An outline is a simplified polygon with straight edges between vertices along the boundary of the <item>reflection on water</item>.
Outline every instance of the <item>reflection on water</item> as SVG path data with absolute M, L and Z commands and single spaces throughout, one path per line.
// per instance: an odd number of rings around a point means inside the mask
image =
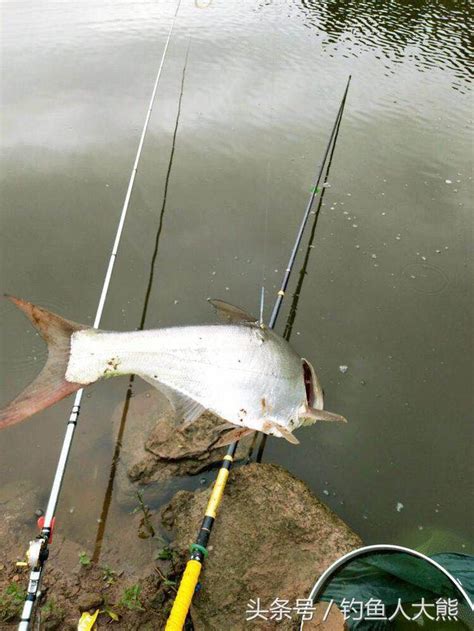
M 421 70 L 428 68 L 447 68 L 453 70 L 456 77 L 463 79 L 472 78 L 473 69 L 471 53 L 472 13 L 469 1 L 445 0 L 437 2 L 431 0 L 403 1 L 397 0 L 388 2 L 368 0 L 325 1 L 313 0 L 301 0 L 301 7 L 305 14 L 306 23 L 324 37 L 324 44 L 329 46 L 338 42 L 344 49 L 344 55 L 357 55 L 377 49 L 386 57 L 386 67 L 390 74 L 396 73 L 392 65 L 410 60 Z M 461 87 L 461 83 L 456 81 L 454 86 Z

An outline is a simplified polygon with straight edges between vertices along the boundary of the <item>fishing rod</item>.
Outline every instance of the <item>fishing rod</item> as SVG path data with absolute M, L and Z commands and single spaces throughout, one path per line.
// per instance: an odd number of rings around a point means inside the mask
M 19 565 L 27 565 L 31 567 L 25 601 L 23 607 L 18 631 L 28 631 L 33 621 L 36 603 L 40 594 L 41 582 L 46 561 L 49 555 L 49 548 L 55 521 L 55 514 L 58 502 L 75 431 L 80 413 L 82 399 L 84 390 L 80 389 L 76 393 L 67 424 L 62 446 L 44 518 L 42 518 L 40 534 L 30 544 L 26 554 L 27 562 Z M 93 325 L 94 330 L 99 328 L 106 300 L 128 210 L 143 147 L 164 63 L 181 2 L 178 1 L 167 36 L 156 76 L 130 177 L 104 279 Z
M 317 208 L 314 212 L 314 218 L 308 242 L 302 267 L 299 274 L 299 278 L 290 307 L 290 309 L 283 334 L 283 338 L 287 341 L 290 339 L 295 318 L 298 304 L 302 289 L 310 254 L 323 201 L 326 190 L 326 187 L 336 145 L 343 114 L 347 92 L 346 89 L 341 105 L 336 122 L 331 149 L 324 177 L 324 181 L 321 189 Z M 261 439 L 256 458 L 257 463 L 261 462 L 268 437 L 267 434 L 262 434 Z M 347 88 L 349 85 L 351 77 L 349 77 Z
M 314 212 L 314 218 L 310 234 L 306 248 L 304 260 L 299 273 L 299 278 L 293 296 L 286 324 L 282 337 L 288 342 L 291 336 L 304 281 L 307 271 L 311 250 L 312 249 L 318 221 L 325 194 L 327 190 L 326 186 L 328 179 L 341 122 L 342 118 L 342 113 L 341 113 L 328 162 L 320 195 L 317 208 Z
M 190 608 L 205 558 L 208 556 L 208 543 L 235 456 L 239 440 L 230 445 L 220 467 L 208 501 L 204 517 L 195 542 L 190 545 L 190 557 L 186 566 L 164 631 L 182 631 Z M 275 302 L 269 322 L 268 328 L 273 329 L 277 321 L 293 267 L 316 195 L 319 191 L 319 186 L 327 159 L 331 149 L 336 139 L 351 79 L 349 75 L 345 89 L 316 180 L 315 184 L 305 210 L 295 241 Z
M 181 113 L 189 51 L 189 42 L 188 44 L 182 74 L 180 91 L 170 154 L 165 180 L 162 204 L 159 216 L 158 226 L 155 236 L 154 246 L 149 267 L 148 281 L 146 286 L 140 321 L 137 330 L 140 331 L 144 330 L 154 280 L 156 259 L 157 260 L 167 201 L 170 178 L 173 166 L 177 136 Z M 101 512 L 91 561 L 95 563 L 99 561 L 106 528 L 114 483 L 122 446 L 122 441 L 130 407 L 130 401 L 133 395 L 133 385 L 135 381 L 135 375 L 131 374 L 128 383 L 113 455 L 109 472 L 109 477 Z

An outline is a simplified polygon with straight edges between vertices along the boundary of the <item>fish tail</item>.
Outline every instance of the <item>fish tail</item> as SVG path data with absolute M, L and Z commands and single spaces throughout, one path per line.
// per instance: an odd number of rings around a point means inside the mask
M 74 332 L 85 329 L 89 327 L 69 321 L 57 315 L 23 300 L 6 295 L 32 322 L 48 345 L 48 357 L 45 365 L 34 381 L 28 386 L 12 401 L 0 411 L 0 430 L 13 425 L 50 406 L 81 388 L 82 384 L 68 382 L 65 377 L 70 354 L 71 337 Z

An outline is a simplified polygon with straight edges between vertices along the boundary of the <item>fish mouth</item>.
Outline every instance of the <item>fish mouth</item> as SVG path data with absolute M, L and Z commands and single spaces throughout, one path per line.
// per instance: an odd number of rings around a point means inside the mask
M 302 360 L 303 370 L 303 376 L 306 395 L 306 400 L 309 407 L 313 407 L 315 402 L 315 392 L 313 382 L 312 371 L 308 363 L 304 360 Z

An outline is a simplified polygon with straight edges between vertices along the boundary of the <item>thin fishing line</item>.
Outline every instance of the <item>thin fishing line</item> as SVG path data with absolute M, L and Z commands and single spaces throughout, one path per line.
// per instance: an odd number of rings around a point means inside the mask
M 267 162 L 266 171 L 266 185 L 267 193 L 266 198 L 264 215 L 263 234 L 263 256 L 262 263 L 261 282 L 261 286 L 264 292 L 266 280 L 266 264 L 268 253 L 268 239 L 269 225 L 268 219 L 269 215 L 270 193 L 271 193 L 270 180 L 270 157 Z
M 30 624 L 45 562 L 47 557 L 47 548 L 52 529 L 52 523 L 58 502 L 70 451 L 81 407 L 81 403 L 84 390 L 80 389 L 76 393 L 69 417 L 63 442 L 44 518 L 44 524 L 38 539 L 43 541 L 44 551 L 42 548 L 43 558 L 38 559 L 37 567 L 30 572 L 27 596 L 24 605 L 19 626 L 19 631 L 27 631 Z M 178 1 L 168 33 L 153 87 L 145 119 L 122 208 L 103 284 L 93 325 L 95 329 L 99 327 L 105 304 L 128 210 L 143 147 L 156 95 L 171 37 L 182 0 Z
M 128 384 L 118 432 L 110 469 L 107 487 L 105 494 L 97 531 L 92 558 L 93 563 L 99 561 L 110 507 L 116 472 L 121 452 L 123 435 L 128 417 L 131 399 L 133 395 L 133 384 L 136 376 L 131 374 Z M 175 151 L 177 135 L 180 119 L 186 72 L 188 60 L 189 48 L 188 44 L 182 76 L 180 92 L 170 155 L 165 181 L 163 198 L 151 261 L 150 268 L 140 322 L 138 330 L 143 330 L 145 324 L 151 292 L 154 280 L 155 268 L 167 202 L 168 191 Z
M 263 258 L 262 263 L 261 286 L 265 289 L 266 279 L 266 267 L 268 255 L 269 216 L 269 209 L 271 201 L 271 196 L 273 189 L 271 185 L 271 157 L 273 154 L 273 133 L 270 134 L 269 152 L 266 167 L 266 196 L 264 216 L 263 235 Z M 275 84 L 274 80 L 275 76 L 274 63 L 275 56 L 273 47 L 271 57 L 272 61 L 271 82 L 271 99 L 269 123 L 270 132 L 272 132 L 274 124 L 274 108 L 273 106 L 275 94 Z

